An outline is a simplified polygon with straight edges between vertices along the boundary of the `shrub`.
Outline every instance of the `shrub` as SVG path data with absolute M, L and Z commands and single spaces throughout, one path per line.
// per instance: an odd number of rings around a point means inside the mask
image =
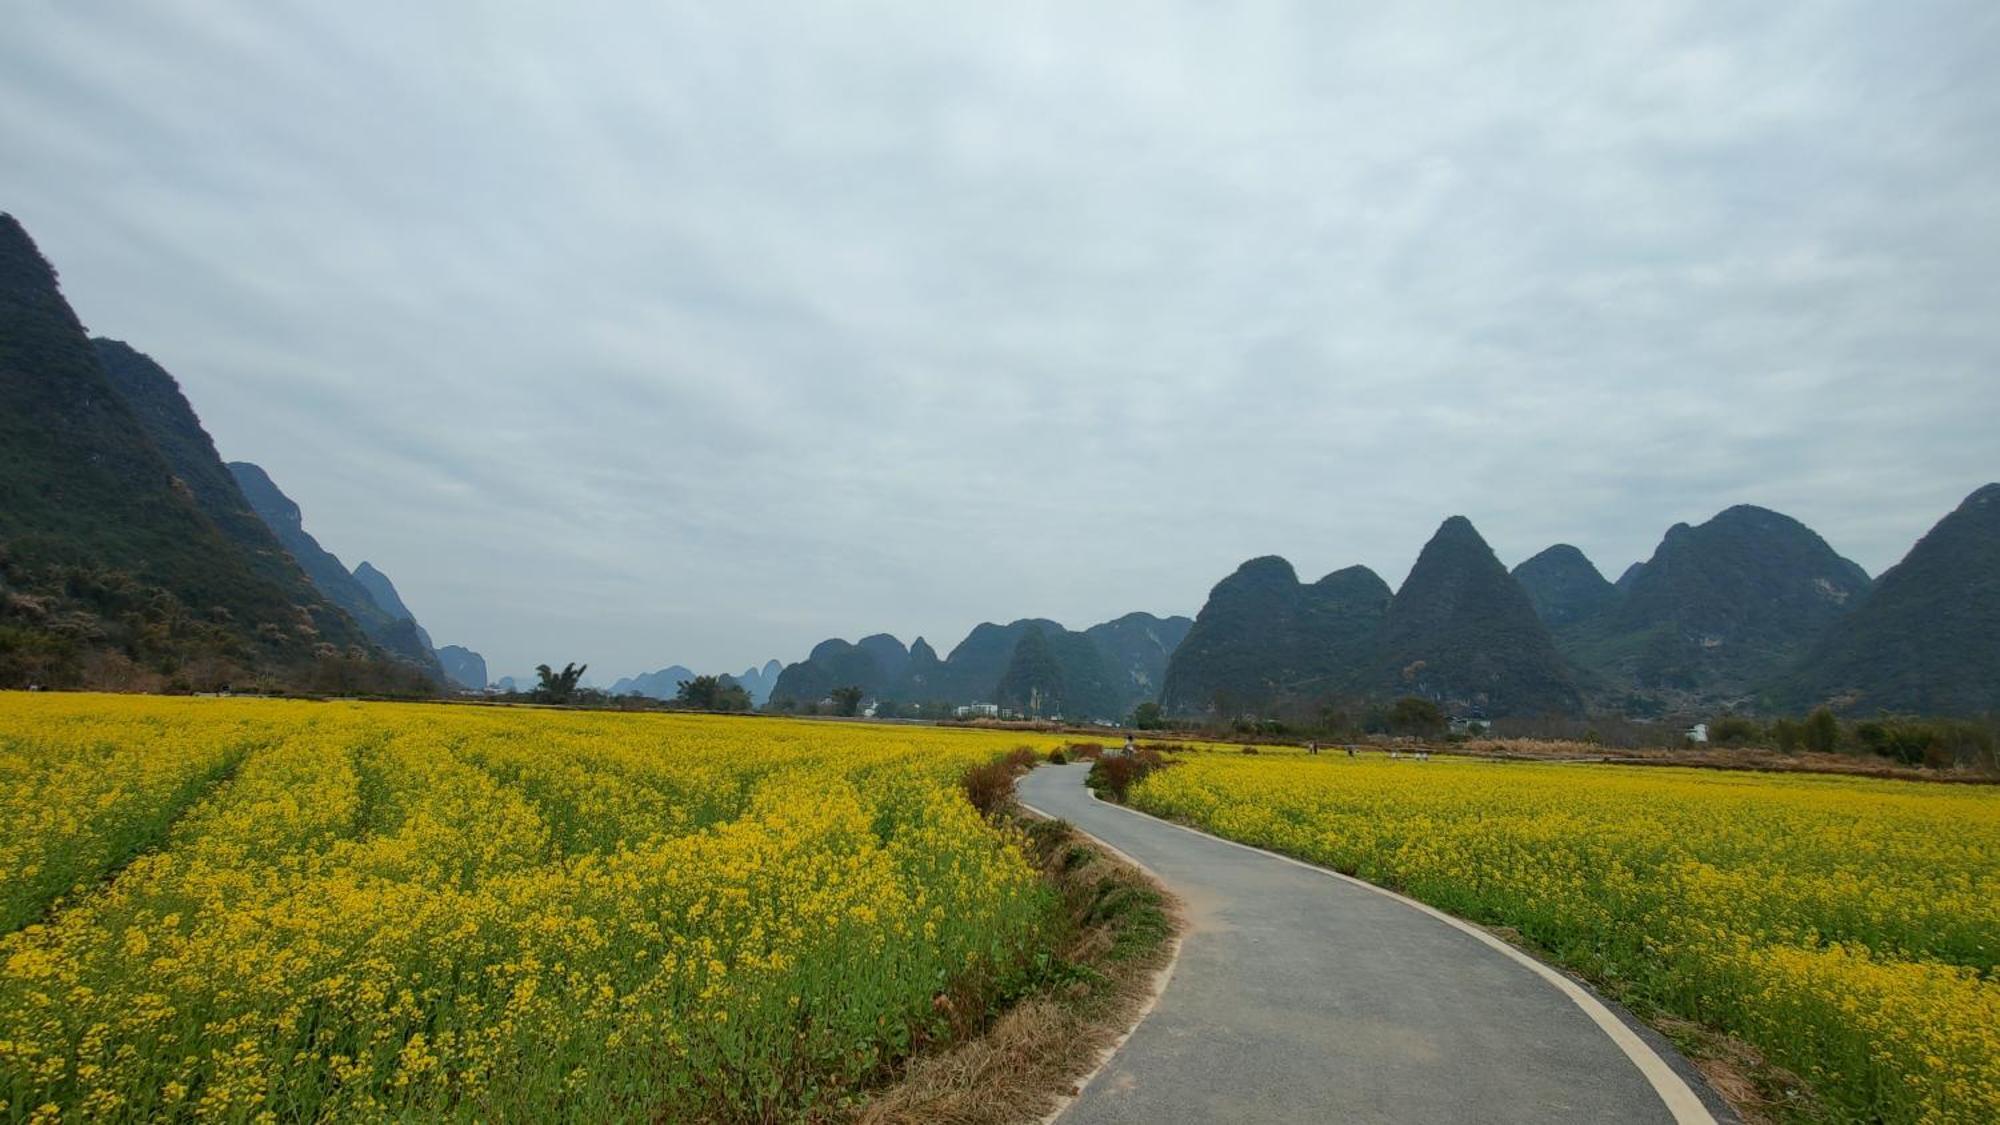
M 1798 721 L 1781 717 L 1773 722 L 1771 728 L 1771 738 L 1780 751 L 1787 754 L 1797 753 L 1804 745 L 1804 725 Z
M 1001 759 L 968 769 L 960 782 L 969 801 L 983 815 L 991 817 L 1004 808 L 1012 798 L 1015 772 L 1008 759 Z
M 1168 765 L 1167 759 L 1155 750 L 1146 747 L 1133 754 L 1101 758 L 1093 765 L 1086 783 L 1101 795 L 1108 795 L 1112 800 L 1123 803 L 1130 788 L 1151 773 Z
M 1242 746 L 1240 753 L 1247 755 L 1255 755 L 1260 753 L 1259 749 L 1254 746 Z
M 1804 747 L 1808 750 L 1819 753 L 1830 753 L 1836 749 L 1839 739 L 1839 727 L 1837 719 L 1829 709 L 1822 707 L 1812 712 L 1805 721 L 1802 739 Z
M 1743 716 L 1727 715 L 1717 719 L 1711 724 L 1709 732 L 1711 743 L 1723 746 L 1735 746 L 1748 745 L 1760 740 L 1763 735 L 1762 728 L 1753 720 Z
M 1855 739 L 1872 753 L 1906 764 L 1942 769 L 1961 764 L 1974 764 L 1991 760 L 1995 745 L 1993 731 L 1981 724 L 1961 721 L 1885 717 L 1858 723 L 1854 728 Z
M 1051 764 L 1058 765 L 1064 765 L 1069 763 L 1069 757 L 1063 748 L 1057 748 L 1050 751 L 1048 755 L 1048 760 Z
M 1101 744 L 1090 742 L 1085 743 L 1071 743 L 1065 750 L 1072 758 L 1080 760 L 1096 761 L 1103 755 L 1103 748 Z

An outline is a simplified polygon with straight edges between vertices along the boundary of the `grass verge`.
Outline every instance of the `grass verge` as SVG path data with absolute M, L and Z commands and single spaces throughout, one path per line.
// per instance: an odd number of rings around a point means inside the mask
M 1029 989 L 995 1012 L 975 1037 L 910 1058 L 890 1084 L 841 1119 L 867 1125 L 916 1122 L 979 1125 L 1039 1120 L 1058 1107 L 1098 1062 L 1103 1051 L 1129 1030 L 1155 993 L 1159 973 L 1171 960 L 1177 927 L 1171 898 L 1151 880 L 1063 822 L 1030 817 L 1016 807 L 1000 811 L 1023 833 L 1033 859 L 1059 901 L 1047 954 Z

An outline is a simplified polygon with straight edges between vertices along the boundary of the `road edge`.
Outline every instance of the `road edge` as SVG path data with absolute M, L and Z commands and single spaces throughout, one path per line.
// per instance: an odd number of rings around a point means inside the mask
M 1722 1118 L 1674 1063 L 1670 1062 L 1642 1033 L 1611 1007 L 1581 982 L 1479 926 L 1400 893 L 1344 873 L 1271 850 L 1227 838 L 1103 798 L 1085 786 L 1093 801 L 1212 841 L 1272 858 L 1370 891 L 1428 915 L 1494 949 L 1549 982 L 1587 1016 L 1639 1070 L 1678 1125 L 1726 1125 L 1737 1118 L 1725 1108 Z M 1166 886 L 1150 868 L 1127 856 L 1127 860 Z M 1123 856 L 1117 848 L 1099 839 L 1097 843 Z M 1145 1010 L 1149 1014 L 1158 999 L 1157 993 Z M 1173 954 L 1179 959 L 1179 937 Z M 1075 830 L 1092 835 L 1080 826 Z M 1110 1062 L 1108 1056 L 1097 1069 Z
M 1170 940 L 1165 961 L 1152 975 L 1145 1000 L 1136 1012 L 1129 1027 L 1100 1049 L 1086 1072 L 1074 1080 L 1071 1091 L 1059 1096 L 1054 1107 L 1038 1119 L 1038 1125 L 1051 1125 L 1079 1099 L 1092 1082 L 1097 1079 L 1155 1009 L 1169 984 L 1180 959 L 1186 928 L 1181 919 L 1176 915 L 1174 933 Z M 1172 893 L 1158 873 L 1135 857 L 1071 822 L 1066 822 L 1073 831 L 1090 838 L 1093 843 L 1139 871 L 1164 891 Z M 1015 800 L 1020 807 L 1046 820 L 1061 820 L 1020 798 L 1017 777 Z

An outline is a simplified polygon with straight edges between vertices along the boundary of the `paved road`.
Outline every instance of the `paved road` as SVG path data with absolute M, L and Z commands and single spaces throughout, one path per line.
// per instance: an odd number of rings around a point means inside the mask
M 1186 906 L 1188 927 L 1177 964 L 1157 1005 L 1059 1119 L 1065 1125 L 1129 1122 L 1547 1122 L 1636 1123 L 1706 1122 L 1729 1115 L 1664 1041 L 1599 1005 L 1600 1024 L 1540 968 L 1417 906 L 1350 881 L 1095 800 L 1081 784 L 1088 766 L 1039 767 L 1020 782 L 1020 798 L 1033 809 L 1067 821 L 1148 867 Z

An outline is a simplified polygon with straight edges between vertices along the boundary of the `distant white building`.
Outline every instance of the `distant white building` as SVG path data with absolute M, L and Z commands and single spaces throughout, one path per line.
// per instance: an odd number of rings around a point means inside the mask
M 1696 743 L 1707 743 L 1709 739 L 1708 725 L 1704 723 L 1697 723 L 1685 730 L 1685 736 L 1688 741 Z
M 955 716 L 961 718 L 979 717 L 998 718 L 1001 710 L 997 704 L 976 702 L 971 704 L 958 706 L 954 711 Z

